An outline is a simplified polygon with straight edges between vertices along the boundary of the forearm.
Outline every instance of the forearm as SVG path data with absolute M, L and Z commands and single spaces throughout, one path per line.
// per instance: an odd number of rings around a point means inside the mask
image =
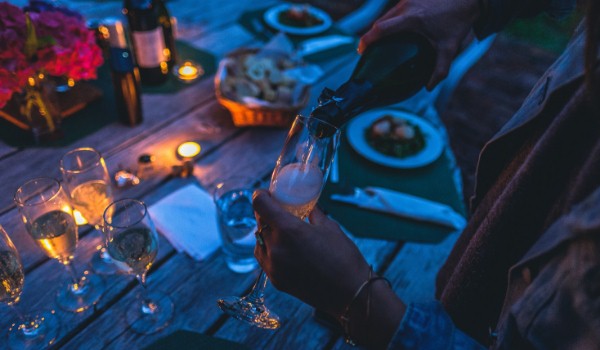
M 499 31 L 503 29 L 509 21 L 515 18 L 534 16 L 542 12 L 545 12 L 554 17 L 561 17 L 571 12 L 576 3 L 576 0 L 479 0 L 481 14 L 474 27 L 476 33 L 479 38 L 482 38 Z

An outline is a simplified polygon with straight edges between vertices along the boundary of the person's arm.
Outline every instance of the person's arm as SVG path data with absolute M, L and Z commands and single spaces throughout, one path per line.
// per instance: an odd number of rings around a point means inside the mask
M 557 18 L 563 17 L 572 11 L 576 4 L 576 0 L 480 0 L 480 15 L 474 26 L 475 33 L 479 38 L 483 38 L 489 35 L 501 31 L 513 18 L 521 18 L 534 16 L 542 12 L 546 12 L 551 16 Z
M 445 0 L 402 0 L 375 22 L 370 30 L 363 35 L 359 44 L 359 52 L 362 53 L 369 45 L 383 37 L 399 32 L 408 31 L 419 33 L 429 39 L 437 53 L 436 67 L 427 86 L 430 90 L 446 77 L 452 62 L 473 32 L 480 38 L 484 37 L 501 30 L 512 18 L 532 16 L 544 11 L 555 17 L 560 17 L 570 12 L 575 4 L 576 0 L 457 0 L 453 1 Z
M 377 279 L 361 289 L 363 283 L 376 276 L 370 272 L 370 268 L 356 246 L 341 230 L 338 224 L 328 218 L 317 209 L 312 212 L 307 223 L 286 212 L 266 191 L 258 191 L 254 193 L 253 204 L 257 217 L 259 227 L 263 227 L 261 235 L 264 245 L 256 244 L 255 255 L 276 288 L 294 296 L 306 303 L 329 314 L 339 320 L 345 315 L 348 320 L 345 325 L 349 338 L 369 348 L 379 349 L 387 347 L 393 337 L 392 347 L 404 348 L 418 340 L 414 349 L 429 349 L 418 346 L 431 341 L 446 344 L 445 348 L 474 349 L 476 342 L 458 331 L 440 306 L 425 312 L 423 308 L 411 305 L 407 307 L 384 280 Z M 454 347 L 458 344 L 469 344 L 469 347 Z M 423 320 L 435 320 L 425 324 Z

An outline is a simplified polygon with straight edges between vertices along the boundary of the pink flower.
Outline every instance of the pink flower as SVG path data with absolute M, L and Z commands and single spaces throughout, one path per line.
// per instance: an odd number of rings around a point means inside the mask
M 27 82 L 27 78 L 38 72 L 44 72 L 51 75 L 71 78 L 77 81 L 97 78 L 96 69 L 103 64 L 102 52 L 96 44 L 94 33 L 86 27 L 83 18 L 77 14 L 66 9 L 52 6 L 42 6 L 39 0 L 28 14 L 35 31 L 37 39 L 37 47 L 30 57 L 25 51 L 27 36 L 26 15 L 23 10 L 6 2 L 0 2 L 0 108 L 4 106 L 14 92 L 20 92 Z

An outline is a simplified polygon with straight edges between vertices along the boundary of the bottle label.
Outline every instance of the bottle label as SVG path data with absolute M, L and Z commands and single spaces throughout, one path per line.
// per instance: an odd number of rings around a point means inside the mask
M 159 66 L 161 62 L 166 62 L 165 53 L 165 45 L 161 26 L 151 31 L 132 31 L 132 38 L 134 42 L 135 55 L 138 66 L 145 68 L 153 68 Z

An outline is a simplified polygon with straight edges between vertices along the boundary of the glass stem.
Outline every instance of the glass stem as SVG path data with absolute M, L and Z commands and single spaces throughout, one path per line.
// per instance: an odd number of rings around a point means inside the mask
M 264 302 L 264 290 L 267 284 L 268 278 L 265 272 L 261 269 L 260 275 L 256 280 L 251 291 L 245 298 L 250 302 L 254 304 L 256 303 L 263 304 Z
M 18 329 L 26 336 L 32 336 L 36 335 L 39 329 L 39 325 L 38 321 L 34 319 L 30 319 L 30 318 L 24 315 L 19 305 L 15 304 L 10 305 L 17 316 L 19 326 Z
M 145 281 L 145 273 L 140 275 L 136 275 L 136 278 L 139 282 L 142 288 L 141 312 L 145 314 L 149 314 L 149 315 L 153 314 L 157 312 L 158 306 L 155 302 L 148 297 L 148 293 Z
M 70 262 L 66 262 L 68 263 L 64 263 L 64 265 L 71 279 L 71 285 L 68 287 L 72 290 L 71 291 L 77 294 L 82 293 L 83 289 L 77 274 L 74 268 Z

